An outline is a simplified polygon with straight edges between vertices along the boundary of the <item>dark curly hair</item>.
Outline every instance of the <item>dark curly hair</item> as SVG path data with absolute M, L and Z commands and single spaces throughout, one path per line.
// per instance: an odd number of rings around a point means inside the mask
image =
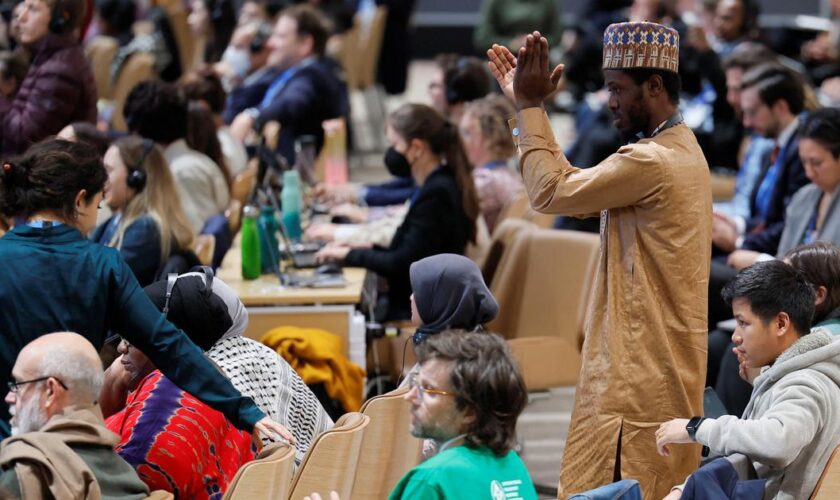
M 187 102 L 180 90 L 173 84 L 152 80 L 147 80 L 138 84 L 129 92 L 124 105 L 123 113 L 129 130 L 158 143 L 167 144 L 186 137 L 187 129 Z
M 90 202 L 96 194 L 103 190 L 107 177 L 100 154 L 94 146 L 85 142 L 71 142 L 60 139 L 47 139 L 33 145 L 24 153 L 16 158 L 4 161 L 0 169 L 0 213 L 10 217 L 28 218 L 39 212 L 50 211 L 63 215 L 69 221 L 76 217 L 75 198 L 82 189 L 86 191 L 85 201 Z
M 527 391 L 521 374 L 504 340 L 498 334 L 450 330 L 430 337 L 418 347 L 417 357 L 420 364 L 433 359 L 452 362 L 450 381 L 456 393 L 455 401 L 458 409 L 472 408 L 475 414 L 475 421 L 468 427 L 466 441 L 470 447 L 487 446 L 498 456 L 503 456 L 514 447 L 516 423 L 527 402 Z

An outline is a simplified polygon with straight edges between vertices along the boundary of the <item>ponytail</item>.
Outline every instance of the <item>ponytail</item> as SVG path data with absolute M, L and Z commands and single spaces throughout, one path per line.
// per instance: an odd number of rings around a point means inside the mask
M 453 173 L 462 198 L 463 209 L 470 222 L 470 241 L 476 244 L 477 236 L 477 221 L 480 211 L 479 203 L 473 178 L 471 173 L 472 169 L 462 144 L 458 130 L 451 122 L 446 121 L 443 128 L 446 135 L 443 154 L 446 160 L 446 165 Z

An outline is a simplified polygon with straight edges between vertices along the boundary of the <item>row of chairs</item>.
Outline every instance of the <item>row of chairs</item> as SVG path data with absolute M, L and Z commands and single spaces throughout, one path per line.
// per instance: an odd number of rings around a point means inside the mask
M 339 419 L 334 427 L 316 438 L 301 463 L 297 473 L 293 473 L 294 449 L 287 445 L 273 445 L 264 449 L 258 459 L 243 466 L 236 474 L 225 495 L 225 500 L 287 499 L 298 500 L 316 491 L 325 496 L 336 490 L 341 498 L 365 500 L 385 498 L 404 474 L 419 463 L 423 441 L 409 436 L 410 406 L 403 398 L 408 389 L 404 388 L 368 400 L 359 412 L 347 413 Z
M 126 59 L 113 85 L 110 78 L 110 67 L 119 49 L 118 41 L 114 37 L 96 36 L 86 46 L 85 51 L 93 72 L 98 98 L 113 102 L 113 110 L 111 116 L 111 125 L 116 131 L 125 132 L 127 128 L 122 111 L 126 97 L 133 87 L 143 81 L 155 77 L 154 57 L 146 53 L 134 53 Z M 188 13 L 182 2 L 172 1 L 156 2 L 166 10 L 178 48 L 181 65 L 184 71 L 191 70 L 200 64 L 205 42 L 202 37 L 198 37 L 193 34 L 187 21 Z

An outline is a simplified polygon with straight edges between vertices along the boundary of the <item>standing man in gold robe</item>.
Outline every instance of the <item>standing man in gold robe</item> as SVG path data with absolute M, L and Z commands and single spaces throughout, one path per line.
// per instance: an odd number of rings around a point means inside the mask
M 582 364 L 558 491 L 560 498 L 622 479 L 638 479 L 645 499 L 660 499 L 699 465 L 700 449 L 696 445 L 676 450 L 668 457 L 658 456 L 654 435 L 659 424 L 681 415 L 701 415 L 707 344 L 707 291 L 711 246 L 711 195 L 709 167 L 692 131 L 684 125 L 677 109 L 680 81 L 677 73 L 679 37 L 675 30 L 652 22 L 612 24 L 605 30 L 603 68 L 614 124 L 629 142 L 597 166 L 582 170 L 570 165 L 556 141 L 542 103 L 555 89 L 564 67 L 548 72 L 548 42 L 535 31 L 516 55 L 496 44 L 488 52 L 490 67 L 506 94 L 517 106 L 517 120 L 511 123 L 519 151 L 521 171 L 532 207 L 539 212 L 574 216 L 601 215 L 601 245 L 598 272 L 588 314 Z

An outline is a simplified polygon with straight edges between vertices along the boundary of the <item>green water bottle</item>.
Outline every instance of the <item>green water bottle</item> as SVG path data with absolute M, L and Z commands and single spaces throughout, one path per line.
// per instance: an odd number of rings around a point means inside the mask
M 258 278 L 261 274 L 260 242 L 257 224 L 257 220 L 259 212 L 255 206 L 251 205 L 247 205 L 243 211 L 243 220 L 241 230 L 241 255 L 242 277 L 247 280 Z

